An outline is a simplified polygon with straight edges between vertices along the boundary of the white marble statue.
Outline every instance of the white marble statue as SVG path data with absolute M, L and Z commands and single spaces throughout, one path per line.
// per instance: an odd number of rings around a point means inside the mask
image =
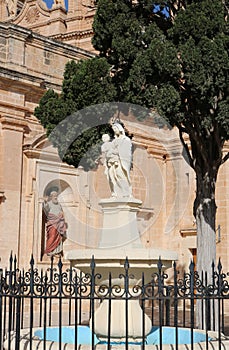
M 112 194 L 112 197 L 120 198 L 132 196 L 132 191 L 130 179 L 130 171 L 132 159 L 132 143 L 129 137 L 126 136 L 124 129 L 121 124 L 116 122 L 112 126 L 114 133 L 114 138 L 111 142 L 108 134 L 104 134 L 102 138 L 103 142 L 101 149 L 102 153 L 103 163 L 105 166 L 105 173 L 107 176 Z

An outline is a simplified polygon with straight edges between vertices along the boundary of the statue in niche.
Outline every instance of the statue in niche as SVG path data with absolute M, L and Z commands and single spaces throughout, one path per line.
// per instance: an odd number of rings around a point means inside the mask
M 58 200 L 58 191 L 51 191 L 50 195 L 44 198 L 43 207 L 44 212 L 46 217 L 46 247 L 44 253 L 50 256 L 63 256 L 63 243 L 66 238 L 67 225 L 65 221 L 64 214 L 62 207 Z
M 132 160 L 132 143 L 129 137 L 125 133 L 123 126 L 120 123 L 116 122 L 111 126 L 114 132 L 114 138 L 111 142 L 108 134 L 104 134 L 102 137 L 103 143 L 101 148 L 103 163 L 105 166 L 105 173 L 108 179 L 111 191 L 112 197 L 116 198 L 131 197 L 132 195 L 132 190 L 130 178 L 130 172 Z

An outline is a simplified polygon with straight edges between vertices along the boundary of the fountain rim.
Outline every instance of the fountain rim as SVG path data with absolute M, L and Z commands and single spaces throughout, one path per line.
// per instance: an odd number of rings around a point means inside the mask
M 33 350 L 42 350 L 43 348 L 44 341 L 38 338 L 34 333 L 38 330 L 43 329 L 43 327 L 37 327 L 32 329 L 32 338 L 33 342 L 32 347 Z M 28 328 L 21 330 L 20 335 L 20 345 L 25 347 L 28 345 L 28 341 L 30 341 L 30 331 Z M 212 331 L 208 331 L 208 335 L 212 340 L 207 342 L 210 343 L 212 348 L 215 350 L 219 350 L 218 341 L 218 332 Z M 12 349 L 12 344 L 14 347 L 16 340 L 16 331 L 10 333 L 11 340 L 10 349 L 8 347 L 8 338 L 5 339 L 4 344 L 4 350 L 8 350 Z M 204 342 L 194 343 L 193 346 L 193 350 L 207 350 L 207 344 L 205 340 Z M 229 339 L 221 333 L 221 345 L 225 350 L 229 350 Z M 46 347 L 49 348 L 49 346 L 53 350 L 59 350 L 59 342 L 50 341 L 46 340 Z M 75 350 L 75 344 L 62 343 L 61 348 L 64 348 L 66 350 Z M 178 344 L 178 350 L 192 350 L 191 344 Z M 78 344 L 77 350 L 90 350 L 92 349 L 91 345 L 83 344 Z M 116 344 L 111 344 L 111 348 L 115 350 L 125 350 L 125 344 L 118 345 Z M 145 348 L 148 350 L 158 350 L 158 345 L 151 345 L 145 344 Z M 104 350 L 107 348 L 107 344 L 96 344 L 96 350 Z M 163 350 L 171 350 L 175 346 L 172 344 L 163 344 Z M 131 349 L 139 350 L 143 348 L 141 344 L 131 344 Z M 195 331 L 205 334 L 206 331 L 198 329 L 193 329 Z M 55 326 L 51 328 L 58 328 L 58 326 Z M 76 327 L 74 326 L 67 326 L 70 327 Z M 169 328 L 175 328 L 174 326 Z M 186 329 L 190 329 L 192 328 L 185 328 Z M 182 328 L 181 326 L 177 328 Z

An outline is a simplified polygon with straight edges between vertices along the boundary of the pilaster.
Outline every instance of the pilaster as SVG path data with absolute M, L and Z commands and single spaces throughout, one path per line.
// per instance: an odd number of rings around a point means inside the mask
M 4 164 L 1 167 L 1 191 L 5 197 L 0 206 L 0 218 L 2 235 L 0 237 L 0 255 L 3 261 L 7 261 L 9 255 L 9 251 L 13 251 L 13 253 L 18 254 L 20 237 L 21 213 L 21 196 L 22 176 L 23 162 L 22 158 L 23 156 L 22 152 L 23 134 L 27 124 L 22 118 L 14 118 L 7 116 L 0 116 L 1 134 L 1 164 Z

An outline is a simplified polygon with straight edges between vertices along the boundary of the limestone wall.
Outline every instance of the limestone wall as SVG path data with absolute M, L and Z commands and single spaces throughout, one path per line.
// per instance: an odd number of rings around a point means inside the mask
M 21 27 L 29 29 L 34 33 L 40 34 L 53 39 L 90 51 L 94 51 L 91 41 L 92 35 L 93 35 L 92 24 L 96 8 L 93 0 L 82 0 L 78 1 L 70 0 L 68 2 L 68 11 L 65 7 L 64 0 L 57 0 L 53 1 L 52 7 L 48 8 L 44 0 L 27 0 L 22 3 L 19 1 L 8 0 L 7 2 L 2 1 L 0 5 L 0 21 L 17 25 Z
M 31 34 L 31 31 L 8 23 L 0 23 L 0 118 L 0 177 L 1 181 L 0 186 L 1 199 L 0 210 L 1 229 L 0 242 L 0 254 L 2 265 L 6 266 L 10 252 L 15 253 L 23 264 L 29 261 L 30 254 L 34 251 L 36 259 L 40 260 L 41 252 L 41 227 L 34 215 L 39 216 L 37 206 L 40 199 L 38 192 L 40 174 L 37 169 L 42 169 L 39 158 L 42 152 L 42 147 L 40 143 L 44 134 L 44 130 L 32 113 L 47 88 L 53 88 L 60 92 L 65 64 L 72 59 L 77 60 L 90 57 L 90 53 L 49 39 L 37 34 Z M 49 164 L 52 157 L 58 170 L 60 161 L 53 147 L 44 161 Z M 53 178 L 49 176 L 47 181 Z
M 60 92 L 65 63 L 71 59 L 90 58 L 92 54 L 83 50 L 51 39 L 9 23 L 0 23 L 0 198 L 0 254 L 2 267 L 6 266 L 10 252 L 17 254 L 21 266 L 27 266 L 32 252 L 39 266 L 45 265 L 49 259 L 43 255 L 45 240 L 44 224 L 41 207 L 44 195 L 50 186 L 57 185 L 60 189 L 60 200 L 63 206 L 68 224 L 68 238 L 64 245 L 65 251 L 75 248 L 97 247 L 99 243 L 102 218 L 101 209 L 98 204 L 99 200 L 110 196 L 109 189 L 103 167 L 99 166 L 97 170 L 87 173 L 81 168 L 75 169 L 61 162 L 55 149 L 47 142 L 43 128 L 33 115 L 34 108 L 47 88 L 53 88 Z M 195 175 L 182 155 L 182 149 L 176 132 L 159 131 L 153 126 L 126 117 L 125 122 L 128 129 L 133 134 L 134 154 L 133 168 L 131 174 L 134 196 L 144 202 L 138 216 L 138 226 L 143 246 L 176 250 L 179 255 L 179 263 L 181 267 L 187 266 L 196 252 L 196 230 L 191 208 L 195 197 Z M 229 189 L 228 182 L 229 162 L 222 166 L 219 174 L 217 186 L 217 225 L 221 225 L 216 235 L 217 253 L 221 257 L 225 271 L 229 268 L 227 247 L 228 243 L 228 225 L 229 211 L 228 207 Z M 72 35 L 72 41 L 77 40 Z

